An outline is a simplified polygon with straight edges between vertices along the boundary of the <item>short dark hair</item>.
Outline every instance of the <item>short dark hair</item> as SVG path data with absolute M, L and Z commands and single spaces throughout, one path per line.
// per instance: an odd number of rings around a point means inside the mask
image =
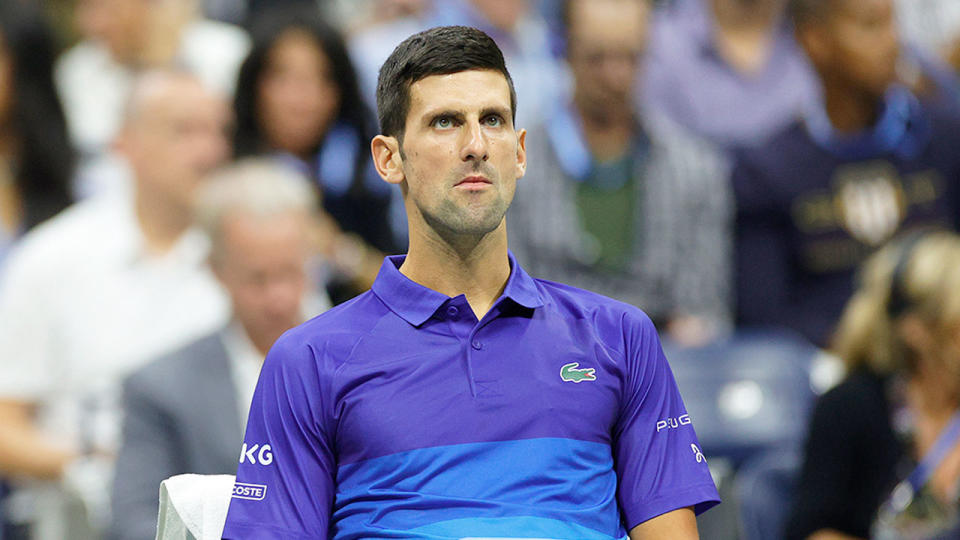
M 396 137 L 402 142 L 403 133 L 410 106 L 410 88 L 412 84 L 429 76 L 448 74 L 477 69 L 498 71 L 506 78 L 510 92 L 512 120 L 516 118 L 516 93 L 512 79 L 506 67 L 502 52 L 491 37 L 478 29 L 462 26 L 446 26 L 433 28 L 413 35 L 398 45 L 380 69 L 377 87 L 377 105 L 380 130 L 382 134 Z

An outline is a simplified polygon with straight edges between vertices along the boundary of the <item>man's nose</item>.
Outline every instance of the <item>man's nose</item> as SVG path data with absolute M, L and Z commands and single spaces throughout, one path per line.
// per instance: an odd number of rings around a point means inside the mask
M 484 133 L 479 122 L 471 122 L 464 123 L 463 139 L 460 158 L 464 161 L 485 161 L 489 158 L 488 151 L 488 144 Z

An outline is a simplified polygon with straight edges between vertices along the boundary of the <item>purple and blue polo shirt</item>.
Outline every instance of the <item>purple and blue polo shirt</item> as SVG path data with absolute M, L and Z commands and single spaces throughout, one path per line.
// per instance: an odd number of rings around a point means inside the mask
M 268 354 L 254 395 L 223 538 L 228 539 L 309 539 L 517 537 L 589 540 L 623 539 L 636 524 L 672 510 L 692 505 L 698 513 L 720 502 L 718 495 L 652 322 L 638 309 L 587 291 L 529 277 L 510 256 L 511 274 L 502 296 L 479 322 L 463 295 L 451 298 L 409 280 L 398 269 L 404 257 L 387 257 L 370 291 L 286 333 Z

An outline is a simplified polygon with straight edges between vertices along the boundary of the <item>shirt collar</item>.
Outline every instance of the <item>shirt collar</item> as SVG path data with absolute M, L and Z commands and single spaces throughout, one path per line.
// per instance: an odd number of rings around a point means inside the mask
M 905 87 L 895 84 L 890 87 L 884 95 L 881 112 L 874 125 L 857 134 L 843 134 L 835 131 L 823 106 L 808 111 L 804 119 L 804 124 L 809 135 L 818 145 L 837 156 L 848 159 L 865 159 L 891 152 L 911 160 L 922 151 L 930 136 L 929 123 L 917 98 Z
M 405 254 L 385 257 L 372 289 L 373 293 L 394 312 L 413 326 L 420 326 L 433 316 L 435 312 L 451 298 L 417 283 L 411 280 L 400 272 L 399 268 L 405 259 Z M 512 253 L 508 253 L 511 271 L 503 294 L 496 304 L 506 298 L 521 306 L 532 309 L 539 307 L 544 304 L 534 280 L 520 267 Z
M 234 365 L 239 366 L 243 369 L 244 367 L 255 366 L 258 371 L 264 360 L 264 355 L 258 351 L 240 322 L 234 319 L 228 325 L 221 334 L 224 346 L 228 352 L 230 358 Z

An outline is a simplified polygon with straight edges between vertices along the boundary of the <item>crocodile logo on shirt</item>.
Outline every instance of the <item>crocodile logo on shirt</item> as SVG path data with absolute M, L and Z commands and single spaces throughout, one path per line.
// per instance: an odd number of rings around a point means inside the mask
M 560 376 L 563 381 L 578 383 L 584 381 L 596 381 L 595 368 L 591 368 L 577 369 L 580 363 L 574 362 L 563 365 L 560 371 Z

